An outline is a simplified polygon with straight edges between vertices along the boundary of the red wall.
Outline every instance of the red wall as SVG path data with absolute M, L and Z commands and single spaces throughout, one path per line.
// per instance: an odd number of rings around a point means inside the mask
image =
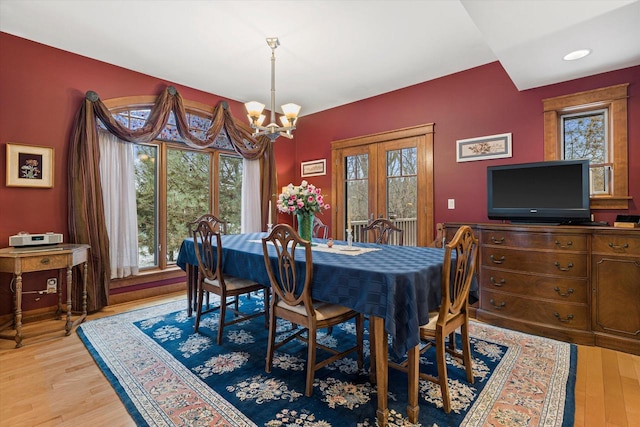
M 331 141 L 428 123 L 435 123 L 434 156 L 435 182 L 435 222 L 454 222 L 463 221 L 488 222 L 486 211 L 486 167 L 491 165 L 543 161 L 543 122 L 542 99 L 629 82 L 628 123 L 630 173 L 629 178 L 630 194 L 633 198 L 628 212 L 606 211 L 594 211 L 595 219 L 612 223 L 617 213 L 640 214 L 640 67 L 635 67 L 545 87 L 519 92 L 515 87 L 500 64 L 496 62 L 490 64 L 301 118 L 296 131 L 297 162 L 331 157 L 330 146 Z M 513 157 L 505 159 L 456 163 L 456 140 L 512 132 Z M 315 185 L 323 187 L 323 193 L 330 194 L 331 164 L 327 176 L 310 178 Z M 448 198 L 455 199 L 456 210 L 447 210 Z M 291 179 L 299 180 L 299 168 Z
M 157 95 L 169 85 L 175 86 L 184 98 L 213 106 L 221 100 L 227 100 L 235 117 L 243 120 L 246 114 L 241 103 L 94 60 L 49 47 L 0 32 L 0 176 L 6 176 L 6 143 L 16 143 L 54 147 L 54 187 L 50 189 L 7 187 L 5 179 L 0 178 L 0 247 L 8 247 L 8 237 L 22 231 L 37 233 L 51 231 L 63 233 L 64 241 L 68 241 L 67 171 L 68 145 L 73 122 L 86 92 L 93 89 L 104 100 L 112 98 L 139 95 Z M 12 296 L 9 290 L 10 274 L 0 274 L 0 314 L 10 313 Z M 23 309 L 46 307 L 56 304 L 55 294 L 42 297 L 28 294 L 24 296 Z M 26 290 L 46 288 L 46 278 L 55 276 L 52 272 L 42 273 L 29 273 L 23 282 Z M 281 160 L 293 165 L 295 152 L 288 153 L 284 145 L 276 147 L 276 156 Z
M 300 162 L 330 157 L 330 141 L 435 122 L 435 222 L 456 221 L 487 221 L 486 210 L 485 170 L 488 165 L 542 160 L 543 154 L 543 130 L 542 99 L 622 83 L 629 83 L 629 141 L 631 214 L 639 214 L 640 184 L 640 66 L 523 92 L 518 92 L 499 63 L 493 63 L 439 79 L 300 118 L 294 140 L 280 139 L 276 144 L 279 186 L 300 182 Z M 68 242 L 67 211 L 67 149 L 72 123 L 86 91 L 93 90 L 103 99 L 127 96 L 159 94 L 167 85 L 174 85 L 184 98 L 213 106 L 224 98 L 32 42 L 0 32 L 0 175 L 6 175 L 5 144 L 9 142 L 55 147 L 54 189 L 29 189 L 0 186 L 0 247 L 8 246 L 8 237 L 20 231 L 39 232 L 60 231 Z M 508 159 L 460 163 L 455 162 L 455 140 L 508 132 L 513 133 L 513 157 Z M 0 275 L 0 314 L 9 312 L 11 297 L 7 290 L 8 275 Z M 310 179 L 330 200 L 331 166 L 328 161 L 328 175 Z M 228 99 L 233 115 L 240 119 L 245 117 L 244 106 Z M 27 300 L 24 306 L 56 304 L 53 295 L 38 302 Z M 595 219 L 613 221 L 616 212 L 598 212 Z M 456 210 L 447 210 L 447 198 L 456 198 Z M 290 221 L 290 217 L 281 215 L 279 221 Z M 329 214 L 321 218 L 329 223 Z

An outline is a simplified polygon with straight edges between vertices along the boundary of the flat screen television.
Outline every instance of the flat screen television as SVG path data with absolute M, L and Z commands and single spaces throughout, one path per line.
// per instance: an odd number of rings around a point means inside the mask
M 590 218 L 589 160 L 565 160 L 494 166 L 487 167 L 487 199 L 488 215 L 489 219 L 507 220 L 512 222 L 533 223 L 575 223 L 588 222 Z

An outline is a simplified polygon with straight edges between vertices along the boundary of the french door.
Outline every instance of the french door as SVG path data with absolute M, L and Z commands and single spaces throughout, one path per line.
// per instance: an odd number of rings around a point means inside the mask
M 334 226 L 333 236 L 342 239 L 346 238 L 346 230 L 349 226 L 354 232 L 354 240 L 359 241 L 361 228 L 374 219 L 381 217 L 387 218 L 404 230 L 404 245 L 425 246 L 433 240 L 433 124 L 345 140 L 332 142 L 332 159 L 333 165 L 332 192 L 333 201 L 332 218 Z

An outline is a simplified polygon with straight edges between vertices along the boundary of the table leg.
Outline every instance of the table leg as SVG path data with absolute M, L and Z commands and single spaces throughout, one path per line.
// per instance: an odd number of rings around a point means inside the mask
M 72 328 L 73 321 L 72 323 L 72 286 L 73 288 L 72 279 L 72 266 L 67 266 L 67 278 L 66 282 L 67 290 L 67 309 L 66 324 L 65 328 L 67 337 L 70 333 Z
M 14 307 L 15 307 L 14 318 L 16 348 L 20 348 L 22 345 L 22 310 L 21 306 L 22 300 L 22 274 L 15 274 L 15 282 Z
M 62 319 L 62 272 L 61 268 L 58 272 L 57 292 L 58 296 L 58 305 L 56 313 L 56 319 L 58 320 Z
M 373 325 L 375 345 L 375 364 L 378 401 L 377 415 L 378 426 L 383 427 L 387 425 L 389 412 L 387 405 L 388 379 L 388 353 L 387 336 L 384 325 L 384 319 L 376 316 L 370 316 L 370 321 Z
M 419 364 L 420 346 L 416 345 L 408 351 L 408 402 L 407 411 L 409 422 L 416 424 L 418 421 L 419 410 L 418 397 L 419 375 Z

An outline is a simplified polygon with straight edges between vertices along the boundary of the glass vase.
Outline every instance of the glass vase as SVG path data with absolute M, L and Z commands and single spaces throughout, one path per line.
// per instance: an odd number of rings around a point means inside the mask
M 314 213 L 307 214 L 301 213 L 297 213 L 298 228 L 298 232 L 301 238 L 310 242 L 312 242 L 314 219 Z

